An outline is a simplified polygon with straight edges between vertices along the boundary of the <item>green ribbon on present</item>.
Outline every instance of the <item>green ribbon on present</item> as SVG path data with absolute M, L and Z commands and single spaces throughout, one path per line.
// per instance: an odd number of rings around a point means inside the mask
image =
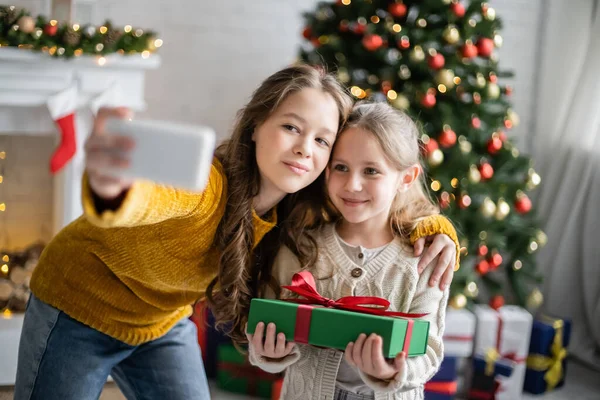
M 563 330 L 564 324 L 563 320 L 552 320 L 552 323 L 555 333 L 551 347 L 551 356 L 536 354 L 529 355 L 527 359 L 527 367 L 537 371 L 547 371 L 544 375 L 544 380 L 546 381 L 548 390 L 554 389 L 563 378 L 564 373 L 562 364 L 567 355 L 567 351 L 563 346 Z

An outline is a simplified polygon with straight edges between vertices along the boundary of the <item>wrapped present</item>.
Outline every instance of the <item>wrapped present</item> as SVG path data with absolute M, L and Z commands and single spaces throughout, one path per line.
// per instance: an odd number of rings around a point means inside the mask
M 468 310 L 464 309 L 457 310 L 457 309 L 448 308 L 446 312 L 445 325 L 445 331 L 443 336 L 444 348 L 444 352 L 445 356 L 464 357 L 471 357 L 473 353 L 473 348 L 476 320 L 475 315 Z
M 218 387 L 229 392 L 245 394 L 250 396 L 271 399 L 274 383 L 281 378 L 281 374 L 270 374 L 250 364 L 246 356 L 242 354 L 231 344 L 222 344 L 218 346 L 218 356 L 217 373 L 216 378 Z
M 457 392 L 457 373 L 458 359 L 455 357 L 444 357 L 439 370 L 430 381 L 425 384 L 424 391 L 424 396 L 425 400 L 453 400 Z
M 271 396 L 271 400 L 278 400 L 280 399 L 283 383 L 283 378 L 280 378 L 273 383 L 272 388 Z
M 210 310 L 207 307 L 205 311 L 206 319 L 205 339 L 206 347 L 203 353 L 205 371 L 208 378 L 215 378 L 217 374 L 218 351 L 219 346 L 225 344 L 232 344 L 232 339 L 222 331 L 217 329 L 215 326 L 215 320 L 214 316 Z
M 526 367 L 525 363 L 528 353 L 533 319 L 530 313 L 524 309 L 516 306 L 505 306 L 496 310 L 486 305 L 475 306 L 475 314 L 477 318 L 477 324 L 474 348 L 474 355 L 479 356 L 484 356 L 493 348 L 498 354 L 498 358 L 514 362 L 514 369 L 510 377 L 502 376 L 498 378 L 501 387 L 495 397 L 499 400 L 519 400 L 522 395 Z M 473 382 L 475 379 L 475 374 L 473 374 Z
M 560 387 L 564 384 L 566 365 L 567 348 L 569 343 L 571 330 L 571 324 L 569 320 L 555 319 L 548 317 L 542 317 L 533 321 L 533 325 L 529 350 L 529 355 L 527 359 L 527 367 L 525 378 L 524 390 L 533 394 L 540 394 L 554 389 Z
M 358 297 L 350 296 L 335 300 L 324 298 L 317 291 L 313 276 L 306 270 L 294 275 L 292 286 L 282 286 L 306 298 L 287 301 L 259 299 L 252 299 L 247 330 L 252 334 L 259 322 L 275 324 L 278 332 L 284 333 L 287 340 L 311 345 L 344 350 L 349 342 L 354 342 L 361 333 L 368 334 L 375 333 L 383 338 L 383 352 L 385 357 L 392 358 L 404 350 L 409 357 L 425 354 L 430 322 L 416 319 L 424 315 L 387 311 L 389 304 L 387 300 L 375 297 Z
M 467 397 L 470 400 L 494 400 L 498 399 L 502 389 L 499 377 L 510 377 L 514 371 L 515 366 L 515 362 L 507 359 L 501 359 L 499 353 L 493 348 L 487 351 L 485 355 L 478 355 L 473 357 L 473 372 L 471 388 L 469 389 Z

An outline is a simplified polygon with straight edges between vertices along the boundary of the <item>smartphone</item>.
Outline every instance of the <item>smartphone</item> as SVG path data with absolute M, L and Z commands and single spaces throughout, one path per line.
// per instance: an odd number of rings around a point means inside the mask
M 127 136 L 134 140 L 135 146 L 131 152 L 129 168 L 110 170 L 111 175 L 129 179 L 144 179 L 190 191 L 202 191 L 207 185 L 216 144 L 216 134 L 210 127 L 181 124 L 167 121 L 147 120 L 132 120 L 111 118 L 106 123 L 106 130 L 107 134 Z

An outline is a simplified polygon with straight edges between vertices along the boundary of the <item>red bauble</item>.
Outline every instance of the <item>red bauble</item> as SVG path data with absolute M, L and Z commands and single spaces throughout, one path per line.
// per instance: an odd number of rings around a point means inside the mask
M 462 48 L 461 52 L 463 57 L 469 58 L 473 58 L 477 56 L 478 52 L 478 50 L 476 46 L 472 44 L 465 44 Z
M 57 33 L 58 29 L 58 25 L 53 25 L 49 23 L 44 28 L 44 34 L 48 35 L 49 36 L 55 36 Z
M 528 196 L 525 194 L 519 195 L 515 203 L 515 208 L 520 214 L 524 214 L 528 213 L 531 209 L 532 207 L 532 203 Z
M 490 154 L 495 154 L 501 149 L 503 145 L 503 141 L 498 137 L 495 136 L 489 140 L 487 145 L 487 149 Z
M 389 13 L 396 17 L 400 18 L 405 16 L 407 12 L 407 6 L 401 3 L 393 3 L 389 5 L 388 9 Z
M 456 142 L 457 138 L 456 134 L 453 130 L 447 129 L 442 132 L 439 137 L 439 142 L 442 147 L 447 148 L 454 146 Z
M 477 43 L 477 50 L 478 54 L 482 57 L 487 57 L 491 56 L 492 53 L 494 48 L 494 43 L 492 39 L 486 38 L 480 38 Z
M 495 270 L 496 269 L 502 264 L 503 260 L 502 256 L 498 253 L 495 253 L 488 261 L 489 264 L 491 269 Z
M 339 30 L 342 32 L 348 32 L 349 30 L 349 23 L 346 21 L 344 20 L 340 22 L 339 26 Z
M 429 57 L 428 61 L 428 65 L 433 69 L 438 70 L 444 67 L 445 63 L 445 59 L 443 55 L 438 53 L 433 56 Z
M 501 131 L 498 132 L 498 135 L 501 141 L 504 142 L 507 140 L 507 137 L 505 132 L 501 130 Z
M 497 83 L 497 75 L 493 74 L 489 77 L 490 82 L 495 83 Z
M 512 95 L 513 91 L 512 87 L 507 85 L 505 88 L 505 94 L 508 96 Z
M 477 129 L 479 129 L 481 126 L 481 120 L 477 117 L 473 117 L 472 120 L 472 126 Z
M 366 29 L 366 24 L 363 24 L 357 23 L 354 27 L 353 29 L 355 33 L 360 35 L 365 33 Z
M 431 94 L 432 93 L 428 93 L 422 98 L 421 103 L 425 108 L 430 108 L 434 107 L 436 103 L 436 99 L 435 95 Z
M 511 129 L 513 127 L 513 123 L 509 120 L 508 119 L 504 120 L 504 125 L 506 129 Z
M 365 48 L 370 51 L 375 51 L 380 48 L 383 44 L 383 40 L 381 36 L 373 34 L 369 34 L 371 35 L 367 35 L 363 38 L 362 43 Z
M 484 163 L 479 166 L 479 171 L 482 179 L 487 180 L 492 178 L 494 173 L 493 167 L 488 163 Z
M 409 39 L 405 38 L 403 38 L 397 42 L 397 46 L 402 49 L 407 49 L 410 47 L 410 43 Z
M 310 27 L 305 27 L 302 34 L 305 39 L 310 39 L 312 35 L 312 31 Z
M 503 306 L 504 306 L 505 302 L 504 297 L 500 295 L 494 295 L 490 300 L 489 304 L 493 309 L 497 310 Z
M 488 253 L 488 247 L 485 245 L 481 245 L 478 249 L 478 255 L 484 257 L 482 256 L 486 256 Z
M 315 38 L 310 40 L 314 47 L 316 47 L 316 48 L 321 46 L 321 44 L 317 38 Z
M 482 260 L 476 265 L 476 269 L 477 271 L 480 275 L 484 275 L 488 273 L 490 268 L 489 264 L 486 260 Z
M 429 154 L 435 150 L 439 148 L 437 141 L 434 139 L 430 138 L 429 140 L 424 146 L 425 153 L 428 155 Z
M 453 3 L 450 7 L 453 13 L 459 18 L 460 18 L 464 17 L 466 10 L 463 4 L 458 2 L 457 3 Z
M 459 199 L 458 204 L 461 209 L 464 209 L 470 206 L 471 202 L 471 200 L 470 196 L 466 195 L 462 195 Z

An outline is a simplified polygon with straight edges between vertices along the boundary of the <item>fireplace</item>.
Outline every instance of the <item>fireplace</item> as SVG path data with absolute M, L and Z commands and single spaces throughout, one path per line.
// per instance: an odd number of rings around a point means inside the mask
M 0 265 L 0 286 L 4 283 L 5 293 L 8 289 L 7 280 L 22 298 L 37 252 L 56 232 L 81 215 L 80 193 L 83 168 L 83 145 L 90 130 L 93 115 L 90 105 L 95 98 L 114 88 L 121 94 L 116 105 L 127 106 L 138 112 L 145 109 L 144 94 L 145 75 L 148 70 L 158 68 L 161 59 L 155 55 L 145 58 L 138 56 L 81 57 L 70 60 L 54 59 L 46 55 L 13 48 L 0 48 L 0 176 Z M 77 151 L 72 160 L 56 176 L 49 173 L 50 156 L 58 142 L 57 128 L 51 118 L 46 103 L 50 97 L 74 85 L 78 88 L 76 113 Z M 0 356 L 0 385 L 14 385 L 18 344 L 23 316 L 22 312 L 23 302 L 13 302 L 17 309 L 11 309 L 0 301 Z M 23 268 L 13 280 L 5 273 L 14 267 Z

